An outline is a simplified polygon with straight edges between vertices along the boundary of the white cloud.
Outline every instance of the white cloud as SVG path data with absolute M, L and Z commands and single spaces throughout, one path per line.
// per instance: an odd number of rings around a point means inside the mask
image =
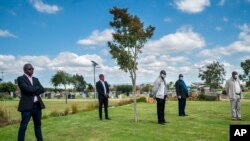
M 195 49 L 202 48 L 206 45 L 205 41 L 202 36 L 201 36 L 197 33 L 193 31 L 192 27 L 188 26 L 184 26 L 180 28 L 176 31 L 177 32 L 171 34 L 165 35 L 164 36 L 157 40 L 152 40 L 148 42 L 145 46 L 145 49 L 146 53 L 152 53 L 159 54 L 166 53 L 170 51 L 190 51 Z
M 214 29 L 217 31 L 221 31 L 223 29 L 219 26 L 218 26 Z
M 173 19 L 169 17 L 165 17 L 164 20 L 164 22 L 170 23 L 174 20 Z
M 191 14 L 198 13 L 202 12 L 206 7 L 210 6 L 210 0 L 175 0 L 174 2 L 177 9 L 178 9 L 184 12 L 189 13 Z
M 248 59 L 250 59 L 250 56 L 244 56 L 240 58 L 239 57 L 239 61 L 243 62 L 244 61 Z
M 61 9 L 60 7 L 56 5 L 52 5 L 46 4 L 41 0 L 30 0 L 30 2 L 37 11 L 43 13 L 50 14 L 54 14 L 61 10 Z
M 224 5 L 226 1 L 227 0 L 220 0 L 218 4 L 220 6 L 224 6 Z
M 112 33 L 115 31 L 112 29 L 105 29 L 105 30 L 101 32 L 97 30 L 94 30 L 89 37 L 77 41 L 77 44 L 84 45 L 86 46 L 87 45 L 93 46 L 98 45 L 102 45 L 106 43 L 108 42 L 106 41 L 111 41 L 112 39 Z
M 223 17 L 223 21 L 226 22 L 228 22 L 229 21 L 227 17 Z
M 210 49 L 206 49 L 201 51 L 198 56 L 207 57 L 225 56 L 231 55 L 231 54 L 239 52 L 245 52 L 243 53 L 250 52 L 250 29 L 249 25 L 245 24 L 244 24 L 241 26 L 238 27 L 242 30 L 241 31 L 239 34 L 239 40 L 237 41 L 235 41 L 227 46 L 215 47 L 217 48 Z
M 61 52 L 61 53 L 52 60 L 51 59 L 51 64 L 50 66 L 54 69 L 60 68 L 66 66 L 74 68 L 81 67 L 79 68 L 84 67 L 90 66 L 92 65 L 91 60 L 93 60 L 99 63 L 102 63 L 102 60 L 100 56 L 94 55 L 87 55 L 89 54 L 84 55 L 80 55 L 80 56 L 74 53 L 68 52 Z
M 11 37 L 16 38 L 16 35 L 15 35 L 11 33 L 7 30 L 4 30 L 0 29 L 0 37 Z

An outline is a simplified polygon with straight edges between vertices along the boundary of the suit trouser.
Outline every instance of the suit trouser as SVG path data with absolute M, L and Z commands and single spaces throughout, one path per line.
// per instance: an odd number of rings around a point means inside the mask
M 105 117 L 106 118 L 110 117 L 108 115 L 108 98 L 103 96 L 99 96 L 98 100 L 99 98 L 99 116 L 100 120 L 102 117 L 102 105 L 104 105 Z
M 234 96 L 236 97 L 236 99 L 232 99 L 230 100 L 231 108 L 231 118 L 241 118 L 240 109 L 240 100 L 241 96 L 239 95 Z
M 158 123 L 163 122 L 165 122 L 165 111 L 164 113 L 165 109 L 165 105 L 166 97 L 163 98 L 165 99 L 156 98 L 157 102 L 157 111 Z
M 184 98 L 180 98 L 179 100 L 178 98 L 178 102 L 179 116 L 187 115 L 185 113 L 186 102 L 186 99 Z
M 27 128 L 27 126 L 30 120 L 30 119 L 32 115 L 34 126 L 35 135 L 37 139 L 37 141 L 43 141 L 43 139 L 41 129 L 41 119 L 42 113 L 41 108 L 39 103 L 34 103 L 33 107 L 32 109 L 27 111 L 21 112 L 22 119 L 20 125 L 18 133 L 18 141 L 24 141 L 25 137 L 25 132 Z

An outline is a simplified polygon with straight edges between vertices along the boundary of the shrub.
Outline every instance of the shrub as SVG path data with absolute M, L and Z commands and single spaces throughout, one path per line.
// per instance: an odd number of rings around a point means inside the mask
M 6 121 L 10 120 L 10 115 L 9 111 L 2 106 L 0 108 L 0 120 L 6 120 Z
M 65 107 L 64 114 L 64 115 L 68 115 L 69 113 L 69 107 L 67 107 L 66 109 Z
M 50 116 L 55 117 L 56 117 L 60 116 L 60 112 L 59 112 L 56 110 L 52 111 L 50 114 Z
M 42 119 L 48 119 L 49 116 L 47 114 L 43 114 Z
M 218 100 L 218 96 L 208 95 L 207 95 L 202 94 L 198 95 L 198 100 L 205 101 L 214 101 Z
M 0 101 L 9 100 L 13 100 L 13 97 L 12 97 L 8 95 L 0 94 Z
M 95 109 L 99 106 L 98 103 L 91 103 L 89 104 L 88 104 L 86 108 L 85 107 L 84 111 L 90 111 Z
M 146 97 L 141 97 L 137 99 L 137 102 L 146 102 Z
M 78 112 L 78 108 L 76 103 L 74 103 L 71 105 L 72 113 L 73 114 L 74 114 Z

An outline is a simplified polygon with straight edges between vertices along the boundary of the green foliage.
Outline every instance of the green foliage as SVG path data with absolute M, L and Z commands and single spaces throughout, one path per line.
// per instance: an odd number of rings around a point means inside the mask
M 4 95 L 0 95 L 0 101 L 13 100 L 14 98 L 8 95 L 9 96 Z
M 74 103 L 71 105 L 72 113 L 73 114 L 74 114 L 78 112 L 79 111 L 76 103 Z
M 245 62 L 241 62 L 241 66 L 243 70 L 244 74 L 239 75 L 239 78 L 244 81 L 246 82 L 246 86 L 249 87 L 250 87 L 250 59 L 246 59 L 248 60 L 245 60 Z
M 50 115 L 52 117 L 56 117 L 61 116 L 60 112 L 56 110 L 55 110 L 51 112 Z
M 60 85 L 63 85 L 66 90 L 66 85 L 73 83 L 73 79 L 72 79 L 71 75 L 63 71 L 57 71 L 55 75 L 53 77 L 52 75 L 51 82 L 52 83 L 54 87 L 56 87 Z
M 48 119 L 50 117 L 48 115 L 43 113 L 42 115 L 42 119 Z
M 132 92 L 133 88 L 132 89 L 132 85 L 116 85 L 115 87 L 116 91 L 118 91 L 122 93 L 126 93 L 129 92 L 127 93 Z
M 3 82 L 5 83 L 0 83 L 0 92 L 8 92 L 10 95 L 10 92 L 12 92 L 16 91 L 17 87 L 16 85 L 11 82 Z
M 85 91 L 89 92 L 93 92 L 94 90 L 94 88 L 92 84 L 88 83 L 87 86 L 87 90 Z
M 87 84 L 86 81 L 85 81 L 83 76 L 81 75 L 75 74 L 77 75 L 73 75 L 73 84 L 76 91 L 81 92 L 79 91 L 84 91 L 86 87 Z
M 1 107 L 0 108 L 0 120 L 7 120 L 8 119 L 7 112 L 6 110 Z
M 132 15 L 128 13 L 128 9 L 126 8 L 121 8 L 113 7 L 109 12 L 113 15 L 113 19 L 114 20 L 110 21 L 110 26 L 114 29 L 113 38 L 112 42 L 108 41 L 108 45 L 110 49 L 110 55 L 111 53 L 113 59 L 116 59 L 118 65 L 119 65 L 120 69 L 126 72 L 129 72 L 132 81 L 134 97 L 134 112 L 135 122 L 139 121 L 138 120 L 138 115 L 136 107 L 136 96 L 135 98 L 136 90 L 136 72 L 138 63 L 137 60 L 140 53 L 141 53 L 145 43 L 151 38 L 155 29 L 156 28 L 150 25 L 148 27 L 144 28 L 144 23 L 139 20 L 141 19 L 137 16 Z
M 201 94 L 199 96 L 198 94 L 198 98 L 197 96 L 198 100 L 203 101 L 217 101 L 218 99 L 217 98 L 219 97 L 215 96 L 213 96 Z
M 64 111 L 64 115 L 68 115 L 69 113 L 69 107 L 66 107 Z
M 146 102 L 146 97 L 139 97 L 137 100 L 137 102 Z
M 141 89 L 142 92 L 148 92 L 152 91 L 153 86 L 149 84 L 145 84 L 147 85 L 143 85 Z
M 124 8 L 120 8 L 114 7 L 108 12 L 114 16 L 112 22 L 111 20 L 110 25 L 115 31 L 115 33 L 113 33 L 113 40 L 112 42 L 108 42 L 108 45 L 110 49 L 110 53 L 114 59 L 116 59 L 118 64 L 120 67 L 120 69 L 130 73 L 132 81 L 134 78 L 135 80 L 137 66 L 137 62 L 138 54 L 141 53 L 141 50 L 147 40 L 151 38 L 155 29 L 155 28 L 151 26 L 151 25 L 144 29 L 144 25 L 137 16 L 131 15 L 128 13 L 128 9 Z
M 220 83 L 221 85 L 225 79 L 224 80 L 225 75 L 226 71 L 225 73 L 224 65 L 219 63 L 220 62 L 214 62 L 212 63 L 207 65 L 201 68 L 199 68 L 199 75 L 198 77 L 202 79 L 200 80 L 205 80 L 205 83 L 208 85 L 210 85 L 210 87 L 215 89 L 219 87 Z

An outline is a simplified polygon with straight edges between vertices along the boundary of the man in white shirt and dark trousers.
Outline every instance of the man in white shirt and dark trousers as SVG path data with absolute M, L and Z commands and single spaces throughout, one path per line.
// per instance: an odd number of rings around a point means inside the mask
M 167 95 L 167 88 L 165 80 L 166 76 L 166 72 L 165 70 L 161 70 L 160 73 L 159 78 L 158 76 L 154 83 L 153 90 L 153 94 L 157 101 L 157 109 L 158 123 L 162 125 L 164 125 L 166 123 L 165 116 L 165 103 Z
M 96 89 L 98 94 L 99 106 L 99 117 L 101 121 L 102 119 L 102 105 L 104 105 L 105 117 L 105 119 L 110 120 L 111 120 L 108 115 L 108 106 L 109 90 L 109 86 L 107 82 L 105 81 L 104 80 L 104 76 L 105 75 L 101 74 L 99 76 L 99 80 L 100 81 L 96 82 Z
M 235 71 L 232 72 L 232 76 L 229 80 L 228 79 L 226 83 L 225 88 L 226 91 L 229 96 L 230 101 L 231 105 L 231 120 L 241 120 L 240 107 L 241 91 L 240 83 L 238 79 L 238 73 Z
M 25 139 L 25 133 L 29 122 L 31 117 L 32 117 L 34 125 L 35 136 L 36 136 L 37 141 L 43 141 L 43 138 L 41 129 L 41 125 L 42 111 L 45 107 L 40 95 L 45 92 L 45 90 L 38 80 L 38 78 L 33 77 L 34 67 L 30 64 L 25 64 L 23 68 L 24 73 L 25 74 L 17 78 L 18 85 L 20 89 L 21 93 L 21 97 L 19 102 L 18 109 L 21 113 L 21 121 L 18 133 L 18 141 L 24 141 Z

